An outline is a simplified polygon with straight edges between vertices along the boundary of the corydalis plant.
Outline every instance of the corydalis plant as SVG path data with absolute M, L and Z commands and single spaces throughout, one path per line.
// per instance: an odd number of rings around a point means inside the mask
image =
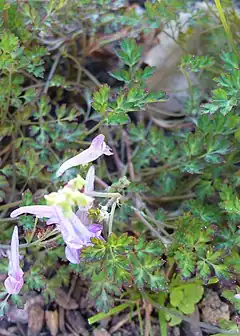
M 88 171 L 85 182 L 80 176 L 68 182 L 68 183 L 64 188 L 45 196 L 46 201 L 48 205 L 38 205 L 21 207 L 11 213 L 11 217 L 14 218 L 26 213 L 34 215 L 39 218 L 48 218 L 46 225 L 55 224 L 60 232 L 66 245 L 65 252 L 66 258 L 72 263 L 76 264 L 80 262 L 80 255 L 81 249 L 85 246 L 92 245 L 91 240 L 93 238 L 101 238 L 102 226 L 94 223 L 88 218 L 88 210 L 93 206 L 93 198 L 86 195 L 85 192 L 93 192 L 94 188 L 95 171 L 93 165 Z M 58 176 L 71 167 L 92 162 L 103 154 L 111 155 L 111 150 L 104 141 L 104 135 L 101 134 L 94 138 L 90 147 L 82 152 L 78 155 L 66 161 L 60 168 L 57 173 Z M 85 184 L 84 192 L 79 192 L 83 187 Z M 78 208 L 76 212 L 75 211 L 76 206 Z
M 85 195 L 73 187 L 76 183 L 76 179 L 74 179 L 65 187 L 57 192 L 45 196 L 46 200 L 49 205 L 39 205 L 22 207 L 12 212 L 10 216 L 14 218 L 23 214 L 28 213 L 34 215 L 39 218 L 48 218 L 47 225 L 55 224 L 62 235 L 63 239 L 66 244 L 66 250 L 65 248 L 66 258 L 73 263 L 79 263 L 79 259 L 80 251 L 83 246 L 88 246 L 91 242 L 91 237 L 100 237 L 102 228 L 102 226 L 90 223 L 88 219 L 88 209 L 92 206 L 93 199 Z M 78 206 L 76 214 L 72 208 Z M 78 188 L 80 184 L 76 184 Z

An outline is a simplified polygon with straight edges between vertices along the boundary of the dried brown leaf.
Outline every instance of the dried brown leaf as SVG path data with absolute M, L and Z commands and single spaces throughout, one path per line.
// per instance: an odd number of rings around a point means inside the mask
M 66 333 L 65 322 L 65 316 L 64 312 L 65 312 L 63 308 L 59 306 L 59 328 L 60 330 L 63 334 Z
M 45 314 L 45 318 L 47 326 L 52 336 L 56 336 L 58 332 L 59 319 L 58 312 L 57 310 L 53 311 L 46 311 Z
M 32 305 L 36 304 L 41 306 L 42 308 L 44 305 L 44 300 L 42 296 L 40 295 L 37 295 L 29 297 L 26 298 L 26 302 L 24 306 L 24 308 L 28 313 L 28 311 Z
M 72 330 L 73 330 L 77 333 L 83 336 L 89 336 L 89 333 L 87 329 L 86 328 L 86 323 L 79 311 L 75 310 L 67 311 L 66 312 L 66 319 Z
M 41 331 L 44 324 L 44 311 L 40 304 L 34 304 L 29 307 L 29 319 L 27 336 L 38 336 Z
M 56 290 L 56 302 L 58 305 L 66 310 L 73 310 L 78 308 L 78 303 L 73 298 L 69 298 L 69 297 L 66 292 L 65 292 L 60 288 Z

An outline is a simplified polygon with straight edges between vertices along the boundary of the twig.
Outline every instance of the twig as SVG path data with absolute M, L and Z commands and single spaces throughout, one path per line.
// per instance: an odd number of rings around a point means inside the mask
M 67 328 L 69 329 L 74 336 L 79 336 L 78 332 L 77 334 L 76 332 L 73 328 L 69 323 L 66 323 Z
M 19 330 L 20 331 L 22 336 L 26 336 L 26 335 L 22 326 L 19 322 L 17 322 L 17 326 Z
M 11 141 L 8 145 L 3 148 L 0 152 L 0 156 L 1 156 L 10 150 L 12 145 L 12 143 Z
M 147 169 L 142 169 L 141 174 L 143 176 L 150 176 L 161 172 L 165 170 L 171 171 L 172 170 L 178 169 L 180 165 L 178 159 L 177 163 L 176 161 L 172 163 L 163 165 L 161 166 L 151 168 Z
M 126 131 L 123 131 L 124 136 L 125 140 L 127 153 L 128 163 L 129 172 L 130 176 L 133 181 L 135 180 L 135 176 L 134 167 L 132 161 L 132 157 L 129 139 Z M 138 210 L 135 210 L 135 213 L 138 217 L 144 224 L 150 228 L 150 230 L 156 234 L 157 232 L 157 235 L 161 241 L 165 240 L 165 238 L 160 235 L 144 217 Z M 159 228 L 163 234 L 167 235 L 165 236 L 170 236 L 162 226 Z M 155 220 L 153 216 L 151 215 L 152 222 L 153 221 Z M 141 197 L 138 195 L 137 193 L 137 197 Z M 148 213 L 152 214 L 150 212 Z M 144 218 L 144 222 L 143 220 Z M 153 231 L 154 230 L 156 231 Z
M 88 70 L 81 66 L 82 71 L 84 72 L 95 85 L 100 88 L 101 86 L 102 88 L 102 85 L 93 74 L 88 71 Z
M 148 110 L 159 113 L 160 114 L 165 115 L 171 117 L 169 116 L 176 117 L 184 117 L 187 115 L 184 113 L 179 113 L 169 112 L 165 110 L 159 109 L 153 106 L 148 106 L 148 108 L 147 106 Z
M 163 222 L 159 221 L 156 220 L 148 209 L 145 208 L 145 210 L 147 213 L 147 215 L 144 214 L 145 217 L 150 219 L 159 229 L 160 230 L 167 236 L 170 236 L 168 232 L 164 229 L 164 226 L 168 227 L 168 225 Z M 173 228 L 175 227 L 171 226 L 169 227 Z
M 36 217 L 34 222 L 34 226 L 32 231 L 31 234 L 29 242 L 31 243 L 33 239 L 34 235 L 36 231 L 36 227 L 38 222 L 38 217 Z
M 95 176 L 95 181 L 101 186 L 106 189 L 109 187 L 107 183 L 106 183 L 101 179 L 99 177 Z
M 125 138 L 126 147 L 128 162 L 128 167 L 130 176 L 133 181 L 135 180 L 135 176 L 134 167 L 132 161 L 132 155 L 131 151 L 130 144 L 127 132 L 124 129 L 123 134 Z
M 141 213 L 138 209 L 134 208 L 134 212 L 135 214 L 144 225 L 148 227 L 151 232 L 160 240 L 165 244 L 167 245 L 171 243 L 171 241 L 165 237 L 162 236 L 148 221 L 143 217 Z
M 176 229 L 176 226 L 169 224 L 166 223 L 159 220 L 156 220 L 153 216 L 145 215 L 146 218 L 150 220 L 158 227 L 163 227 L 163 226 L 167 228 L 174 229 Z M 146 212 L 150 210 L 146 209 L 145 209 Z
M 64 53 L 64 55 L 70 59 L 76 64 L 79 71 L 78 70 L 78 74 L 82 71 L 83 71 L 88 78 L 99 88 L 102 87 L 102 84 L 98 81 L 96 77 L 81 65 L 80 63 L 76 58 L 69 54 Z M 77 82 L 81 80 L 80 79 L 79 74 L 77 80 Z
M 40 81 L 35 78 L 37 77 L 35 77 L 26 71 L 24 70 L 19 70 L 19 73 L 23 73 L 22 74 L 30 79 L 36 83 L 38 83 L 39 85 Z
M 65 323 L 65 319 L 64 310 L 63 308 L 59 306 L 58 308 L 59 314 L 59 328 L 61 332 L 65 334 L 66 332 Z
M 113 141 L 111 134 L 109 132 L 109 145 L 111 146 L 114 156 L 114 160 L 118 170 L 121 174 L 122 176 L 122 173 L 124 165 L 120 159 L 116 148 Z
M 138 301 L 136 305 L 137 307 L 138 319 L 139 323 L 140 333 L 141 336 L 145 336 L 144 335 L 143 320 L 141 315 L 141 311 L 142 307 L 140 310 L 139 302 Z
M 69 302 L 71 298 L 73 292 L 75 288 L 78 277 L 78 274 L 74 274 L 71 282 L 71 286 L 68 293 L 67 301 Z
M 48 77 L 43 91 L 44 94 L 47 94 L 48 89 L 50 84 L 50 82 L 56 70 L 58 64 L 60 60 L 61 55 L 60 51 L 56 56 L 55 60 L 52 66 Z
M 145 323 L 144 336 L 149 336 L 151 333 L 151 319 L 152 305 L 148 302 L 145 300 L 144 299 L 145 306 L 144 304 L 145 308 Z
M 122 326 L 130 320 L 130 318 L 132 318 L 138 315 L 138 311 L 135 312 L 126 314 L 117 324 L 110 328 L 109 333 L 112 334 L 119 330 Z
M 195 193 L 190 193 L 186 195 L 168 196 L 162 197 L 152 196 L 148 196 L 142 195 L 142 198 L 148 202 L 150 201 L 155 202 L 167 202 L 174 201 L 185 200 L 193 198 L 195 195 Z

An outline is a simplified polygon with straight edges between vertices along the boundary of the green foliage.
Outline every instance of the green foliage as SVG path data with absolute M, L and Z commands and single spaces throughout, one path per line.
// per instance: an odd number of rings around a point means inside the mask
M 32 216 L 22 216 L 18 221 L 21 244 L 29 243 L 19 250 L 24 261 L 24 293 L 33 290 L 41 293 L 47 302 L 54 301 L 56 287 L 68 287 L 73 272 L 89 280 L 89 296 L 95 301 L 97 310 L 108 312 L 121 295 L 141 303 L 141 296 L 146 293 L 159 303 L 159 291 L 164 304 L 174 311 L 187 315 L 192 313 L 203 294 L 203 281 L 206 286 L 222 280 L 232 281 L 240 271 L 239 248 L 240 244 L 239 225 L 240 205 L 239 142 L 240 138 L 239 95 L 240 90 L 239 51 L 228 51 L 225 31 L 213 10 L 197 10 L 186 0 L 145 1 L 145 11 L 138 11 L 136 6 L 129 7 L 124 1 L 81 1 L 51 0 L 44 3 L 36 1 L 13 2 L 1 1 L 0 12 L 0 94 L 1 140 L 0 208 L 3 212 L 1 220 L 3 245 L 9 244 L 13 224 L 8 217 L 12 209 L 19 205 L 22 196 L 21 206 L 44 204 L 43 194 L 59 189 L 55 174 L 61 163 L 89 145 L 96 133 L 104 133 L 108 144 L 115 149 L 113 156 L 101 161 L 97 166 L 98 183 L 107 182 L 106 192 L 118 192 L 123 195 L 120 206 L 114 215 L 113 233 L 107 237 L 107 224 L 103 231 L 104 240 L 93 238 L 91 246 L 82 248 L 80 265 L 67 265 L 64 253 L 64 243 L 42 219 L 35 220 Z M 147 82 L 153 76 L 155 69 L 149 66 L 143 67 L 145 47 L 154 43 L 159 27 L 182 49 L 183 55 L 179 68 L 187 78 L 190 96 L 184 104 L 182 119 L 171 117 L 169 128 L 157 127 L 134 112 L 147 110 L 148 104 L 165 101 L 167 97 L 163 91 L 155 93 L 147 91 Z M 233 8 L 222 1 L 229 25 L 228 35 L 238 44 L 239 19 Z M 106 85 L 90 62 L 111 57 L 109 64 L 111 78 Z M 106 204 L 96 199 L 93 208 L 88 211 L 93 222 L 100 220 L 102 212 L 111 206 L 112 198 Z M 222 296 L 234 305 L 236 310 L 240 309 L 238 300 L 234 296 L 240 289 L 222 291 Z M 84 175 L 88 167 L 76 167 L 60 178 L 66 183 L 79 172 Z M 181 318 L 164 312 L 164 317 L 172 326 L 181 323 Z M 1 274 L 8 274 L 8 264 L 4 248 L 0 268 Z M 202 37 L 198 55 L 191 48 L 196 33 Z M 191 84 L 189 72 L 205 83 L 201 86 Z M 230 322 L 220 327 L 236 332 L 236 324 Z M 21 293 L 11 298 L 14 304 L 21 305 Z M 112 67 L 111 53 L 114 47 L 118 61 Z M 182 24 L 182 12 L 190 14 L 186 23 Z M 0 314 L 6 312 L 8 305 L 3 301 Z M 136 215 L 136 207 L 144 216 L 142 220 Z
M 210 221 L 207 217 L 205 222 L 203 221 L 201 213 L 196 215 L 199 216 L 194 219 L 190 214 L 186 214 L 178 224 L 178 231 L 175 237 L 175 244 L 177 245 L 171 247 L 171 253 L 176 261 L 183 277 L 188 278 L 195 275 L 202 279 L 208 279 L 213 276 L 217 276 L 218 279 L 232 277 L 232 272 L 233 270 L 230 266 L 236 267 L 239 262 L 239 257 L 234 261 L 236 256 L 232 255 L 228 261 L 229 248 L 233 251 L 236 249 L 237 245 L 233 245 L 229 242 L 226 249 L 222 249 L 222 245 L 226 238 L 226 237 L 222 240 L 221 234 L 217 235 L 217 229 L 214 225 L 210 225 Z M 214 249 L 211 245 L 213 241 L 218 242 L 218 249 Z M 236 235 L 234 238 L 238 239 Z
M 30 289 L 34 289 L 39 290 L 43 288 L 44 288 L 45 284 L 46 284 L 40 268 L 36 267 L 31 267 L 31 268 L 28 274 L 26 281 L 26 283 L 29 288 Z
M 218 111 L 224 115 L 228 114 L 230 112 L 237 107 L 239 99 L 239 85 L 240 77 L 239 72 L 237 66 L 236 55 L 228 53 L 223 53 L 222 57 L 226 62 L 225 68 L 225 72 L 215 79 L 217 84 L 217 88 L 213 90 L 212 102 L 208 103 L 204 105 L 203 112 L 211 114 L 218 112 Z
M 138 63 L 140 62 L 141 54 L 141 49 L 133 39 L 126 39 L 121 42 L 120 49 L 116 53 L 123 63 L 127 66 L 127 70 L 117 70 L 110 75 L 118 80 L 123 81 L 125 85 L 119 92 L 114 101 L 110 101 L 110 88 L 105 85 L 101 87 L 98 91 L 94 93 L 94 97 L 93 106 L 96 111 L 104 116 L 104 120 L 110 125 L 121 125 L 129 122 L 130 120 L 127 113 L 140 111 L 146 104 L 165 100 L 165 93 L 162 91 L 158 93 L 150 93 L 147 88 L 145 80 L 152 76 L 153 68 L 147 67 L 143 70 L 138 68 Z
M 239 299 L 235 298 L 236 293 L 234 291 L 230 290 L 225 290 L 222 292 L 222 296 L 229 301 L 235 306 L 237 311 L 239 312 L 240 310 L 240 303 Z
M 204 291 L 204 289 L 201 283 L 193 282 L 188 282 L 180 284 L 174 284 L 174 280 L 173 283 L 171 287 L 170 288 L 170 293 L 169 297 L 170 301 L 170 305 L 177 311 L 175 312 L 180 312 L 186 314 L 186 315 L 191 314 L 195 311 L 195 306 L 202 298 Z M 169 324 L 172 326 L 179 324 L 181 321 L 181 319 L 174 316 L 169 313 L 166 316 L 169 321 Z
M 117 52 L 117 56 L 122 60 L 122 62 L 131 68 L 139 62 L 141 57 L 141 51 L 140 47 L 137 46 L 136 42 L 132 39 L 126 39 L 122 41 L 121 45 L 121 49 Z
M 87 278 L 91 278 L 92 284 L 90 290 L 90 294 L 96 298 L 98 308 L 106 312 L 112 305 L 114 301 L 109 298 L 109 294 L 120 295 L 119 289 L 123 286 L 132 286 L 134 283 L 138 289 L 150 288 L 154 291 L 162 290 L 166 289 L 166 281 L 163 274 L 160 270 L 164 262 L 161 257 L 164 252 L 164 248 L 159 241 L 154 241 L 146 242 L 142 239 L 137 240 L 125 234 L 118 237 L 114 234 L 111 234 L 107 242 L 100 239 L 93 238 L 92 241 L 94 245 L 83 249 L 81 255 L 82 260 L 85 264 L 83 273 Z
M 199 71 L 213 66 L 215 62 L 214 61 L 213 57 L 207 56 L 200 56 L 188 55 L 184 55 L 182 58 L 181 63 L 181 67 L 185 67 L 193 72 L 197 72 Z
M 227 212 L 231 214 L 235 214 L 240 215 L 240 200 L 237 195 L 234 191 L 233 189 L 226 185 L 223 185 L 221 190 L 220 195 L 222 201 L 220 204 L 223 209 Z

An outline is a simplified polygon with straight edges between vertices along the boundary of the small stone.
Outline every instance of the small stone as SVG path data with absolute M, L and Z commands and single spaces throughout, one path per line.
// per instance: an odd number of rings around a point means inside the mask
M 181 335 L 180 330 L 180 328 L 178 327 L 173 327 L 172 331 L 172 335 L 175 336 L 180 336 Z
M 199 306 L 201 310 L 202 320 L 207 323 L 209 323 L 213 325 L 218 325 L 218 321 L 222 319 L 229 321 L 230 317 L 229 305 L 221 301 L 217 293 L 211 290 L 208 290 L 204 298 Z
M 93 336 L 111 336 L 107 330 L 103 328 L 97 329 L 99 328 L 93 330 Z
M 201 328 L 199 327 L 200 317 L 199 311 L 197 307 L 196 308 L 194 313 L 190 315 L 190 319 L 191 317 L 192 321 L 196 321 L 196 324 L 192 323 L 189 323 L 185 321 L 183 321 L 182 326 L 183 335 L 190 336 L 203 336 Z

